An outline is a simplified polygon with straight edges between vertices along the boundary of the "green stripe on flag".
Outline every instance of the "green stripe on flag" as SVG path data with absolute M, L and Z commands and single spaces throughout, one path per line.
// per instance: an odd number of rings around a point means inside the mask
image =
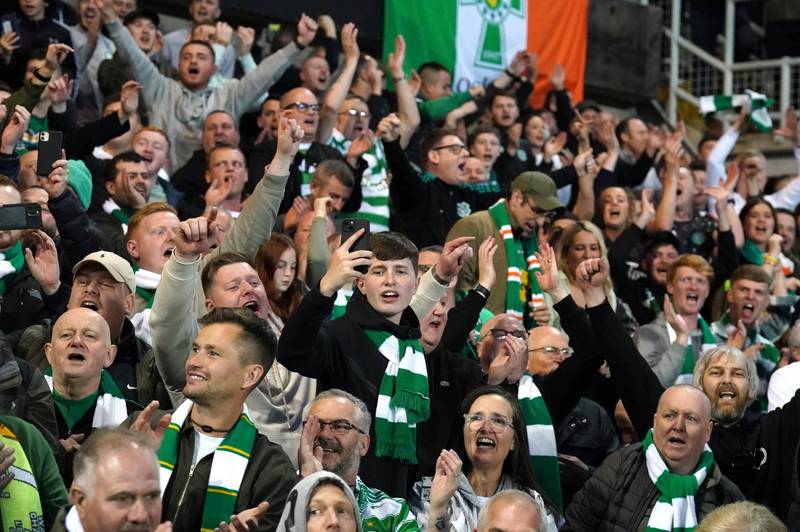
M 397 34 L 402 34 L 408 44 L 406 48 L 405 69 L 408 74 L 411 68 L 418 69 L 421 64 L 431 61 L 439 62 L 452 72 L 456 61 L 456 16 L 458 2 L 451 0 L 386 0 L 384 12 L 384 38 L 383 42 L 384 62 L 395 48 L 394 41 Z

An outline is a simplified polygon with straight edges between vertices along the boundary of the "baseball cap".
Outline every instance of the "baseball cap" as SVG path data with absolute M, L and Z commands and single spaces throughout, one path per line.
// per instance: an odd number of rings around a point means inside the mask
M 602 111 L 599 105 L 595 101 L 591 100 L 584 100 L 578 104 L 575 108 L 581 113 L 588 109 L 594 110 L 598 113 Z
M 133 270 L 130 264 L 123 258 L 113 252 L 105 251 L 98 251 L 89 254 L 76 264 L 72 270 L 74 276 L 84 266 L 89 263 L 97 263 L 104 267 L 116 282 L 124 283 L 128 287 L 131 292 L 135 292 L 136 287 L 135 283 Z
M 123 21 L 124 25 L 128 25 L 133 23 L 138 19 L 143 18 L 148 19 L 153 22 L 153 23 L 157 28 L 160 23 L 160 19 L 158 14 L 155 10 L 148 8 L 141 8 L 132 11 L 126 15 Z
M 646 257 L 651 252 L 663 245 L 672 245 L 680 254 L 680 244 L 676 235 L 669 231 L 662 231 L 653 236 L 651 239 L 646 242 L 642 252 L 642 257 Z
M 541 172 L 529 171 L 521 174 L 514 179 L 511 184 L 511 189 L 519 190 L 534 199 L 538 208 L 547 211 L 563 208 L 563 205 L 558 198 L 556 194 L 556 186 L 553 180 L 547 175 Z

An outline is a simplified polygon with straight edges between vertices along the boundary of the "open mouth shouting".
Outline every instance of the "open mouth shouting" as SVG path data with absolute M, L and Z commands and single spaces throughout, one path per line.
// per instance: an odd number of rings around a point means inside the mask
M 99 306 L 97 302 L 91 299 L 85 299 L 80 302 L 79 306 L 83 308 L 87 308 L 96 312 L 100 311 L 99 310 Z
M 70 362 L 81 363 L 85 362 L 86 358 L 84 354 L 79 352 L 72 352 L 67 355 L 67 361 Z
M 255 300 L 249 300 L 242 305 L 242 308 L 244 308 L 251 311 L 256 314 L 258 314 L 258 313 L 261 308 L 260 304 Z
M 687 443 L 685 439 L 679 436 L 672 436 L 667 439 L 667 445 L 674 448 L 679 449 L 684 447 Z
M 751 303 L 746 303 L 741 307 L 740 316 L 743 319 L 749 319 L 753 317 L 755 313 L 755 306 Z
M 476 444 L 477 449 L 493 449 L 497 447 L 497 442 L 493 439 L 485 436 L 477 437 Z
M 399 292 L 392 290 L 386 290 L 381 292 L 380 296 L 383 302 L 389 304 L 394 304 L 399 298 Z
M 731 407 L 736 405 L 737 393 L 736 389 L 732 385 L 728 384 L 721 384 L 718 388 L 716 400 L 715 402 L 717 406 L 731 406 Z

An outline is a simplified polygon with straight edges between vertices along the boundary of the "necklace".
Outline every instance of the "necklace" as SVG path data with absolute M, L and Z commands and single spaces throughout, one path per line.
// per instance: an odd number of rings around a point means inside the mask
M 203 432 L 208 433 L 229 433 L 235 426 L 235 425 L 227 429 L 216 429 L 209 425 L 205 425 L 197 423 L 190 415 L 189 419 L 192 424 L 200 428 Z

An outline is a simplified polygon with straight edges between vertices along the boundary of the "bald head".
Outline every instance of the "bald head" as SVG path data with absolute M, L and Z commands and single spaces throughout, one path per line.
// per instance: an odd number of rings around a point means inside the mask
M 79 307 L 68 310 L 61 315 L 54 324 L 51 341 L 55 338 L 60 330 L 71 327 L 76 323 L 85 323 L 98 333 L 100 340 L 109 344 L 111 343 L 109 326 L 104 318 L 97 312 L 88 308 Z
M 543 529 L 544 508 L 529 494 L 515 489 L 508 489 L 500 492 L 491 498 L 487 504 L 482 508 L 479 514 L 476 532 L 537 532 Z
M 312 142 L 315 138 L 317 131 L 319 119 L 319 103 L 317 98 L 312 91 L 303 87 L 299 87 L 289 91 L 282 96 L 280 102 L 281 109 L 289 119 L 293 119 L 303 128 L 304 134 L 304 142 Z
M 552 326 L 539 326 L 529 331 L 528 344 L 528 372 L 534 375 L 545 376 L 556 370 L 569 355 L 564 351 L 569 349 L 569 343 L 568 338 L 564 332 Z
M 299 87 L 292 89 L 283 94 L 280 100 L 280 104 L 281 110 L 285 110 L 289 106 L 298 102 L 309 103 L 318 103 L 318 100 L 312 91 L 304 87 Z
M 660 398 L 654 420 L 652 437 L 653 443 L 669 469 L 673 474 L 686 475 L 692 473 L 696 468 L 706 445 L 710 438 L 713 425 L 711 421 L 711 402 L 702 391 L 692 385 L 676 385 L 667 389 Z
M 666 389 L 663 393 L 658 404 L 659 409 L 676 399 L 685 400 L 701 413 L 703 421 L 710 421 L 711 407 L 711 403 L 709 399 L 702 390 L 693 385 L 687 384 L 677 384 Z

